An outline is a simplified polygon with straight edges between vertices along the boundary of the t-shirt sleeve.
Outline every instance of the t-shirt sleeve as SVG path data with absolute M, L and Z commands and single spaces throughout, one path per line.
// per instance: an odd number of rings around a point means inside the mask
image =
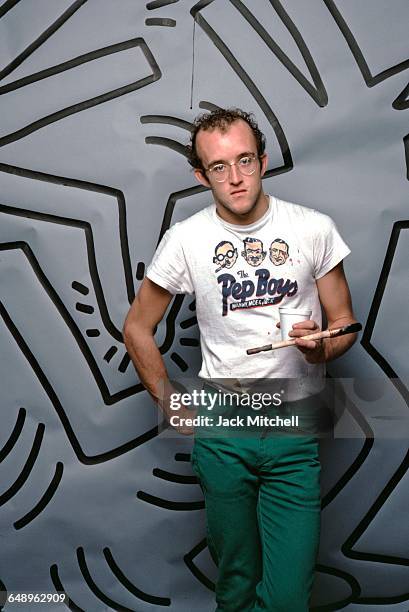
M 175 294 L 194 293 L 194 289 L 189 269 L 186 262 L 186 254 L 185 254 L 182 241 L 180 240 L 178 224 L 167 230 L 158 246 L 151 263 L 148 267 L 146 274 L 148 278 L 174 295 Z
M 327 215 L 316 212 L 314 239 L 314 278 L 319 279 L 332 269 L 351 252 L 349 248 L 341 237 L 333 220 Z

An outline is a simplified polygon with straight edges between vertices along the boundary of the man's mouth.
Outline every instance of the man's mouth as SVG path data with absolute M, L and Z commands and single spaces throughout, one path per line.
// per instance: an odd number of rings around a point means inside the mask
M 236 190 L 231 192 L 231 195 L 237 195 L 246 193 L 246 190 L 244 189 L 240 189 L 242 190 Z

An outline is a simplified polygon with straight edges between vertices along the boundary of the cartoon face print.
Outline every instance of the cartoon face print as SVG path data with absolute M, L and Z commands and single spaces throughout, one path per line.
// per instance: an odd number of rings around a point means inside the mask
M 243 241 L 244 249 L 241 254 L 246 260 L 248 264 L 255 267 L 261 264 L 264 259 L 266 255 L 266 251 L 263 250 L 263 244 L 261 240 L 254 238 L 248 237 Z
M 287 243 L 283 240 L 279 238 L 273 240 L 270 246 L 269 252 L 269 256 L 272 263 L 277 266 L 284 264 L 287 260 L 289 255 L 289 247 Z
M 213 263 L 218 264 L 217 272 L 224 268 L 232 268 L 236 262 L 238 257 L 238 253 L 237 250 L 231 242 L 227 241 L 222 241 L 216 246 L 215 251 L 215 255 L 213 258 Z

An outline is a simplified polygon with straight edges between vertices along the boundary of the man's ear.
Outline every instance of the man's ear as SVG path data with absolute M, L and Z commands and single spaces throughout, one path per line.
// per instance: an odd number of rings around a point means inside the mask
M 265 173 L 267 168 L 268 161 L 268 157 L 267 153 L 264 153 L 260 158 L 261 163 L 260 174 L 261 178 Z
M 195 177 L 198 181 L 199 182 L 206 187 L 210 187 L 210 184 L 206 177 L 206 176 L 203 170 L 199 169 L 194 169 L 194 173 Z

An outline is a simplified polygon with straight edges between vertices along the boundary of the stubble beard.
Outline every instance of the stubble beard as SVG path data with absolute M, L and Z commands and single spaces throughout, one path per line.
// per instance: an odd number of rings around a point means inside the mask
M 261 184 L 257 193 L 252 200 L 247 206 L 245 211 L 237 211 L 234 205 L 235 204 L 231 204 L 225 200 L 221 200 L 215 197 L 215 202 L 223 209 L 233 214 L 244 218 L 250 214 L 254 209 L 257 205 L 262 196 L 262 187 Z

